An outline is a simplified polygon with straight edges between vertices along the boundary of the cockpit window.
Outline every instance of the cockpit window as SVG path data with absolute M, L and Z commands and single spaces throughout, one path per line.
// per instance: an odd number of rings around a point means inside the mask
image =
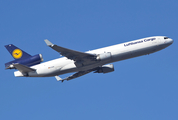
M 164 37 L 164 39 L 168 39 L 168 37 Z

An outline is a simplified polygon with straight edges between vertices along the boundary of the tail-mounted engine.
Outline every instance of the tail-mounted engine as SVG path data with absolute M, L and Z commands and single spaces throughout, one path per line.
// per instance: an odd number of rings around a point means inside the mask
M 6 63 L 5 64 L 6 69 L 14 69 L 14 66 L 12 64 L 18 63 L 23 65 L 30 66 L 36 65 L 41 63 L 43 60 L 43 58 L 41 54 L 36 54 L 38 55 L 31 56 L 27 58 L 23 59 L 17 59 L 13 61 Z

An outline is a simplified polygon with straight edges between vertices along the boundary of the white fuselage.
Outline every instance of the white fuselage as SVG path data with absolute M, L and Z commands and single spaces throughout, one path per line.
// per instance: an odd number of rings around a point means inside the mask
M 153 53 L 157 51 L 161 50 L 167 47 L 173 43 L 173 40 L 169 38 L 164 39 L 166 38 L 163 36 L 155 36 L 153 37 L 149 37 L 132 41 L 107 47 L 102 48 L 86 52 L 87 53 L 94 54 L 99 55 L 97 54 L 107 53 L 107 52 L 111 53 L 111 59 L 106 60 L 94 61 L 87 63 L 84 65 L 80 67 L 76 67 L 73 60 L 68 59 L 65 57 L 60 58 L 56 59 L 46 62 L 30 67 L 36 69 L 36 71 L 30 72 L 28 74 L 29 77 L 44 77 L 55 76 L 63 74 L 72 72 L 83 71 L 91 69 L 110 63 L 135 57 L 148 54 Z M 17 77 L 21 76 L 25 76 L 19 71 L 15 71 L 14 73 Z

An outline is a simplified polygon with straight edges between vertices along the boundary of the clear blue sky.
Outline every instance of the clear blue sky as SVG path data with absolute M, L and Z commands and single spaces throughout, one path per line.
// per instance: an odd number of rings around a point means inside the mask
M 0 76 L 1 74 L 0 85 L 0 120 L 7 120 L 73 120 L 127 120 L 178 120 L 178 53 L 177 55 L 178 47 L 178 0 L 89 0 L 56 0 L 52 1 L 40 0 L 33 1 L 29 0 L 24 1 L 20 0 L 0 0 L 0 31 L 1 45 L 0 49 L 1 53 Z M 173 45 L 159 52 L 152 54 L 114 63 L 115 71 L 107 74 L 96 74 L 92 73 L 70 81 L 58 82 L 54 77 L 44 78 L 18 78 L 14 77 L 13 70 L 5 70 L 4 63 L 14 60 L 5 48 L 4 45 L 12 43 L 33 55 L 40 53 L 43 55 L 45 61 L 51 60 L 60 57 L 57 52 L 46 46 L 43 39 L 48 39 L 58 45 L 68 48 L 80 51 L 85 51 L 116 44 L 141 38 L 158 35 L 171 37 L 174 41 Z M 65 77 L 65 74 L 60 77 Z

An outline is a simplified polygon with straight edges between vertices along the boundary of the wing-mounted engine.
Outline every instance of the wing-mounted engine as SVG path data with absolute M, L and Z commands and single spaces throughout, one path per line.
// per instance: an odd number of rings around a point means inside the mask
M 98 54 L 96 59 L 99 60 L 103 61 L 108 60 L 110 60 L 112 58 L 111 53 L 112 52 L 108 52 L 104 53 Z
M 93 73 L 106 73 L 113 72 L 114 71 L 114 67 L 113 64 L 109 64 L 107 65 L 103 65 L 102 67 L 98 67 L 96 71 Z
M 10 62 L 6 63 L 5 64 L 6 69 L 14 69 L 14 68 L 13 64 L 17 64 L 18 63 L 26 66 L 30 66 L 28 67 L 39 64 L 43 61 L 43 58 L 41 54 L 37 54 L 37 55 L 32 56 L 22 59 L 17 59 Z

